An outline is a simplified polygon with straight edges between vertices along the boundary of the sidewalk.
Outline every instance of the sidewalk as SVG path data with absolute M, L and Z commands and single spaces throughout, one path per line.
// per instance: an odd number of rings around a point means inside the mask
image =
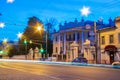
M 26 62 L 35 63 L 39 64 L 37 63 L 42 64 L 49 64 L 60 65 L 64 65 L 68 66 L 66 65 L 75 66 L 83 66 L 90 67 L 88 66 L 93 67 L 98 67 L 107 68 L 111 68 L 120 69 L 120 66 L 107 65 L 103 64 L 93 64 L 79 63 L 65 62 L 61 62 L 49 61 L 45 61 L 31 60 L 24 60 L 10 59 L 0 59 L 0 61 L 5 62 Z

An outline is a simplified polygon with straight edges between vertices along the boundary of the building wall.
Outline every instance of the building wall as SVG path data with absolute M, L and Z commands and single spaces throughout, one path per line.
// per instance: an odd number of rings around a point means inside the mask
M 82 31 L 78 29 L 74 28 L 70 29 L 68 29 L 64 31 L 60 31 L 60 32 L 54 34 L 53 39 L 53 55 L 57 55 L 55 56 L 58 57 L 58 55 L 66 55 L 66 61 L 71 61 L 80 55 L 80 54 L 82 50 L 82 45 L 87 38 L 88 40 L 89 35 L 88 37 L 88 32 L 90 31 L 83 32 L 85 34 L 82 35 Z M 75 45 L 74 50 L 72 53 L 72 49 L 70 45 L 75 42 L 75 43 L 80 46 L 76 47 Z M 57 42 L 56 40 L 57 38 Z M 83 38 L 83 42 L 82 40 Z M 74 56 L 74 58 L 72 57 Z M 74 55 L 73 54 L 74 52 Z
M 100 39 L 101 39 L 101 37 L 104 36 L 105 38 L 105 44 L 101 44 L 101 46 L 102 49 L 104 49 L 106 45 L 114 45 L 119 48 L 120 48 L 120 43 L 118 37 L 118 33 L 119 35 L 120 31 L 118 31 L 118 29 L 114 30 L 113 30 L 102 32 L 100 33 Z M 115 42 L 111 43 L 109 41 L 109 36 L 111 35 L 115 36 L 114 37 L 113 41 Z M 101 42 L 103 40 L 101 40 L 100 41 L 100 43 L 103 43 Z
M 117 51 L 114 57 L 114 61 L 119 61 L 120 60 L 119 55 L 120 57 L 120 44 L 119 40 L 120 36 L 119 38 L 120 30 L 118 26 L 117 28 L 109 29 L 104 30 L 100 32 L 100 42 L 101 56 L 101 63 L 110 64 L 110 58 L 108 54 L 110 53 L 106 52 L 105 52 L 104 48 L 108 45 L 115 45 L 117 47 L 118 53 Z M 110 43 L 110 39 L 109 41 L 110 35 L 113 35 L 114 39 L 113 37 L 113 43 Z M 102 36 L 106 37 L 105 38 L 105 44 L 102 44 Z

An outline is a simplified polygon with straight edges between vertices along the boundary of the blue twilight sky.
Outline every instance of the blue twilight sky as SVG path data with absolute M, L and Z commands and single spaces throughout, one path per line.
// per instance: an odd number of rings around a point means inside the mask
M 6 23 L 4 28 L 0 28 L 0 40 L 4 40 L 2 39 L 7 38 L 9 40 L 18 40 L 17 35 L 18 32 L 23 32 L 26 27 L 27 23 L 29 17 L 35 16 L 44 21 L 52 17 L 56 18 L 58 21 L 58 23 L 63 23 L 66 19 L 67 23 L 69 21 L 74 21 L 75 18 L 79 18 L 77 19 L 80 20 L 82 16 L 80 13 L 80 9 L 84 6 L 90 7 L 91 14 L 94 14 L 95 18 L 92 17 L 94 16 L 89 15 L 88 17 L 84 17 L 87 21 L 87 19 L 92 20 L 98 20 L 98 18 L 102 17 L 105 23 L 109 22 L 108 21 L 108 19 L 110 16 L 113 20 L 116 16 L 120 16 L 120 0 L 14 0 L 14 2 L 12 3 L 7 3 L 7 0 L 0 0 L 0 13 L 2 13 L 2 15 L 0 17 L 0 23 L 1 21 Z M 18 25 L 13 25 L 13 24 L 17 24 Z

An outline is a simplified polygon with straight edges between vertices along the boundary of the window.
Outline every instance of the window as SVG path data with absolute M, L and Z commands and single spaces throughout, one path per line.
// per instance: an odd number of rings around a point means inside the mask
M 66 39 L 68 42 L 69 38 L 69 35 L 66 35 Z
M 63 52 L 63 50 L 61 46 L 60 48 L 60 54 L 64 53 Z
M 113 43 L 114 42 L 113 35 L 110 35 L 109 38 L 109 43 Z
M 87 32 L 88 38 L 90 37 L 90 32 Z
M 78 32 L 77 35 L 77 40 L 79 40 L 80 36 Z
M 61 42 L 63 39 L 63 37 L 61 35 L 60 38 Z
M 118 41 L 120 44 L 120 32 L 118 35 Z
M 61 46 L 60 49 L 61 52 L 63 50 Z
M 56 36 L 55 41 L 57 41 L 57 37 Z
M 58 52 L 58 48 L 56 46 L 56 54 Z
M 105 44 L 105 37 L 103 36 L 101 37 L 102 41 L 101 39 L 101 44 Z
M 69 34 L 69 39 L 71 42 L 71 34 Z
M 75 33 L 73 33 L 73 40 L 75 40 Z

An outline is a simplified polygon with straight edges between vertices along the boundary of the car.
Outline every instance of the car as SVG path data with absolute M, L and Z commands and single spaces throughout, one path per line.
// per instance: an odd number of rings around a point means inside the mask
M 52 57 L 48 57 L 44 60 L 47 61 L 52 61 Z
M 120 69 L 120 61 L 117 61 L 112 63 L 113 67 L 113 68 L 117 68 Z
M 81 63 L 87 63 L 87 59 L 83 57 L 79 57 L 75 58 L 72 62 Z
M 112 65 L 115 66 L 120 66 L 120 61 L 115 61 L 117 62 L 113 62 Z
M 52 57 L 52 61 L 57 61 L 57 57 Z

